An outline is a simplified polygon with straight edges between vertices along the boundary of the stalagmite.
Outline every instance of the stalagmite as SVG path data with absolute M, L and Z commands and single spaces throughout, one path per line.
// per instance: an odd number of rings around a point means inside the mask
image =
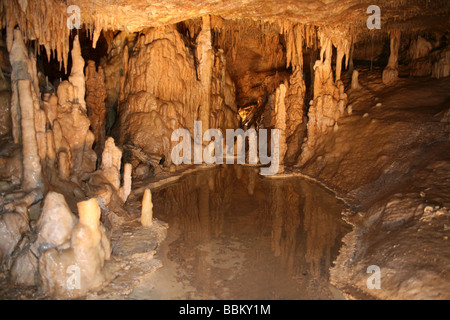
M 98 67 L 98 72 L 96 69 L 95 62 L 90 59 L 85 69 L 86 85 L 86 101 L 87 111 L 95 139 L 95 148 L 98 159 L 99 158 L 103 149 L 105 141 L 106 117 L 106 107 L 105 100 L 107 96 L 105 85 L 105 75 L 101 66 Z
M 63 195 L 55 192 L 49 192 L 45 198 L 44 204 L 41 215 L 37 221 L 35 235 L 29 239 L 35 239 L 35 241 L 25 245 L 15 258 L 11 268 L 10 275 L 11 279 L 15 284 L 27 286 L 37 285 L 36 281 L 38 270 L 38 259 L 42 252 L 51 248 L 55 248 L 63 245 L 70 240 L 70 236 L 73 228 L 76 222 L 76 218 L 70 210 Z
M 390 54 L 388 63 L 386 67 L 383 71 L 382 80 L 384 84 L 388 85 L 394 83 L 398 78 L 398 53 L 400 45 L 400 38 L 401 34 L 400 30 L 392 30 L 389 32 L 390 38 Z
M 120 171 L 121 165 L 122 151 L 116 146 L 112 137 L 109 137 L 105 143 L 105 147 L 102 154 L 102 158 L 101 169 L 104 175 L 107 179 L 114 187 L 118 191 L 120 187 Z
M 355 68 L 352 73 L 351 89 L 353 90 L 357 90 L 361 89 L 361 85 L 360 85 L 358 80 L 359 74 L 359 73 Z
M 286 140 L 286 111 L 285 98 L 287 89 L 285 84 L 281 84 L 275 93 L 275 115 L 276 119 L 275 122 L 275 126 L 279 131 L 279 141 L 274 142 L 279 144 L 279 168 L 278 173 L 282 173 L 284 170 L 283 164 L 284 162 L 284 157 L 286 153 L 287 149 Z
M 10 53 L 10 60 L 12 68 L 11 79 L 12 86 L 11 111 L 12 135 L 15 143 L 19 143 L 21 135 L 20 126 L 20 116 L 19 95 L 17 87 L 17 81 L 24 79 L 30 79 L 26 68 L 28 57 L 27 50 L 23 41 L 22 35 L 20 30 L 14 30 L 14 40 L 12 43 Z
M 131 191 L 131 187 L 132 179 L 131 175 L 132 173 L 132 166 L 129 162 L 124 165 L 123 181 L 123 185 L 121 188 L 120 186 L 119 195 L 124 203 L 127 199 Z
M 150 227 L 153 223 L 153 210 L 152 195 L 150 189 L 145 189 L 142 201 L 141 218 L 141 222 L 142 226 L 146 227 Z
M 38 187 L 42 187 L 42 174 L 40 158 L 38 152 L 36 136 L 33 101 L 32 94 L 31 80 L 18 80 L 17 85 L 18 89 L 21 119 L 23 164 L 24 170 L 22 188 L 25 190 L 30 190 Z
M 202 122 L 202 136 L 206 130 L 208 130 L 210 125 L 209 120 L 210 116 L 211 94 L 212 71 L 214 60 L 214 55 L 211 42 L 212 38 L 211 31 L 211 19 L 209 15 L 202 17 L 202 29 L 198 36 L 197 54 L 199 63 L 198 72 L 202 87 L 202 99 L 198 117 Z
M 69 82 L 73 85 L 74 89 L 75 100 L 74 102 L 79 104 L 81 107 L 80 109 L 86 113 L 85 91 L 86 93 L 85 84 L 85 79 L 84 72 L 85 62 L 81 54 L 81 49 L 80 44 L 78 39 L 78 35 L 75 35 L 73 43 L 73 48 L 71 53 L 72 55 L 72 66 L 71 73 L 69 77 Z
M 39 276 L 44 292 L 51 296 L 67 298 L 73 298 L 85 295 L 89 290 L 97 288 L 107 281 L 109 276 L 104 267 L 105 261 L 110 259 L 111 250 L 110 241 L 103 226 L 100 223 L 100 208 L 96 199 L 92 199 L 78 203 L 78 211 L 79 219 L 78 223 L 72 230 L 70 240 L 70 248 L 65 249 L 61 248 L 55 248 L 44 251 L 39 259 Z

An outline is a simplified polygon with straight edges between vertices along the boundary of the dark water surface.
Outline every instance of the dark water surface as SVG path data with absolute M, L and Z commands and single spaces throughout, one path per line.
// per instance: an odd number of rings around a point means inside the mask
M 155 218 L 168 222 L 169 226 L 167 238 L 158 250 L 157 258 L 162 261 L 163 267 L 137 288 L 133 294 L 136 298 L 163 299 L 338 299 L 343 298 L 339 291 L 329 284 L 329 269 L 337 256 L 343 235 L 351 229 L 341 219 L 342 204 L 328 191 L 311 182 L 296 177 L 288 178 L 269 178 L 260 176 L 257 168 L 234 165 L 200 171 L 183 177 L 177 182 L 152 192 Z

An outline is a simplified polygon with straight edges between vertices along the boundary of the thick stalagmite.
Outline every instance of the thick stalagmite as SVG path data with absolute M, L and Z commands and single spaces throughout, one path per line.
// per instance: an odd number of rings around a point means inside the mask
M 105 76 L 101 65 L 97 69 L 94 61 L 89 60 L 85 69 L 86 85 L 86 101 L 87 111 L 91 124 L 92 132 L 94 133 L 95 141 L 95 150 L 98 158 L 100 158 L 104 145 L 106 132 L 105 133 L 106 125 L 106 105 L 105 101 L 107 96 L 107 92 L 105 86 Z
M 141 216 L 141 222 L 142 226 L 147 227 L 151 226 L 153 223 L 153 207 L 151 190 L 149 189 L 145 189 L 145 190 L 142 201 Z
M 352 73 L 351 89 L 353 90 L 357 90 L 361 89 L 361 85 L 359 83 L 359 73 L 355 68 Z
M 390 53 L 389 60 L 387 65 L 383 71 L 382 80 L 384 84 L 389 85 L 395 82 L 398 78 L 398 58 L 400 43 L 400 38 L 401 34 L 400 30 L 392 30 L 389 32 L 390 38 Z
M 21 31 L 17 28 L 14 32 L 14 41 L 11 48 L 10 57 L 12 68 L 11 80 L 12 84 L 11 114 L 12 118 L 12 131 L 14 142 L 22 144 L 22 156 L 23 172 L 22 189 L 29 190 L 42 187 L 42 181 L 41 152 L 47 148 L 41 141 L 45 141 L 45 117 L 41 117 L 40 102 L 40 95 L 36 78 L 36 62 L 34 58 L 29 56 L 22 37 Z M 44 126 L 41 125 L 43 120 Z M 37 127 L 39 131 L 37 135 Z
M 202 121 L 202 130 L 201 134 L 203 135 L 205 131 L 209 129 L 210 123 L 211 94 L 212 76 L 214 58 L 214 54 L 211 42 L 212 38 L 211 29 L 211 18 L 209 15 L 202 18 L 202 28 L 198 36 L 197 45 L 198 73 L 199 78 L 201 82 L 202 90 L 201 89 L 202 99 L 199 108 L 198 120 Z
M 35 121 L 35 111 L 32 94 L 31 80 L 18 80 L 17 85 L 18 89 L 21 118 L 22 143 L 23 163 L 24 172 L 23 177 L 22 188 L 25 190 L 30 190 L 38 187 L 42 187 L 42 171 L 36 138 Z
M 96 138 L 90 129 L 91 123 L 87 115 L 85 97 L 84 59 L 81 56 L 80 45 L 77 37 L 75 37 L 72 55 L 73 62 L 71 75 L 68 80 L 64 81 L 58 86 L 57 93 L 57 105 L 55 105 L 56 100 L 51 95 L 46 103 L 47 107 L 47 117 L 53 127 L 52 131 L 60 178 L 64 179 L 68 179 L 71 175 L 94 171 L 96 167 L 97 156 L 92 147 Z
M 39 259 L 39 278 L 42 284 L 43 290 L 49 295 L 57 297 L 74 298 L 84 295 L 90 290 L 98 287 L 107 281 L 108 275 L 104 268 L 105 261 L 109 260 L 111 252 L 110 241 L 103 226 L 100 223 L 100 208 L 96 199 L 92 199 L 78 203 L 78 211 L 79 219 L 78 223 L 72 230 L 70 240 L 70 247 L 65 249 L 61 248 L 50 249 L 43 252 Z
M 118 191 L 120 187 L 120 171 L 121 165 L 122 151 L 116 146 L 112 137 L 109 137 L 106 141 L 104 151 L 103 149 L 102 158 L 101 169 L 103 174 L 107 179 L 112 186 Z

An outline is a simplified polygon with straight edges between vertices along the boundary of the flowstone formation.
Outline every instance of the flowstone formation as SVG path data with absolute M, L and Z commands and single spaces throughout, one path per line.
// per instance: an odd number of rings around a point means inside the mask
M 309 120 L 307 126 L 307 140 L 303 147 L 299 162 L 299 165 L 303 165 L 312 157 L 319 147 L 321 139 L 332 129 L 337 130 L 339 118 L 344 115 L 345 109 L 347 105 L 347 95 L 344 91 L 344 85 L 340 78 L 340 68 L 336 68 L 336 81 L 335 79 L 332 66 L 332 48 L 334 43 L 337 48 L 338 56 L 336 62 L 337 65 L 342 64 L 344 53 L 348 61 L 350 46 L 349 41 L 344 41 L 338 36 L 331 34 L 329 30 L 324 30 L 319 35 L 321 44 L 320 59 L 315 62 L 314 67 L 314 100 L 311 101 L 308 114 Z
M 125 64 L 118 111 L 120 134 L 116 133 L 118 144 L 126 149 L 137 148 L 150 157 L 145 164 L 155 167 L 161 162 L 171 165 L 170 151 L 177 142 L 171 142 L 172 131 L 179 128 L 186 128 L 194 135 L 194 120 L 202 121 L 202 133 L 211 127 L 219 129 L 238 127 L 238 117 L 234 99 L 234 87 L 227 85 L 226 71 L 221 51 L 215 52 L 211 45 L 211 22 L 207 16 L 202 21 L 196 44 L 197 51 L 193 52 L 185 46 L 185 41 L 177 30 L 175 25 L 148 29 L 142 32 L 134 48 L 134 54 Z M 135 168 L 142 160 L 134 157 L 131 162 Z

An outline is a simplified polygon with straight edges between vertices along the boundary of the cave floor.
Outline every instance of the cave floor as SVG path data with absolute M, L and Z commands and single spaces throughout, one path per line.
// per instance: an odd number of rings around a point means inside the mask
M 300 170 L 304 173 L 313 176 L 335 190 L 348 201 L 351 208 L 347 219 L 353 226 L 353 231 L 346 236 L 336 266 L 331 273 L 332 282 L 355 298 L 398 299 L 450 299 L 450 251 L 448 247 L 450 228 L 450 107 L 450 79 L 411 78 L 407 77 L 401 78 L 392 86 L 386 86 L 381 83 L 379 70 L 372 72 L 364 68 L 360 73 L 361 90 L 348 92 L 353 112 L 338 121 L 339 129 L 323 139 L 322 147 L 311 161 Z M 367 285 L 367 268 L 373 264 L 381 269 L 381 289 L 370 289 Z

